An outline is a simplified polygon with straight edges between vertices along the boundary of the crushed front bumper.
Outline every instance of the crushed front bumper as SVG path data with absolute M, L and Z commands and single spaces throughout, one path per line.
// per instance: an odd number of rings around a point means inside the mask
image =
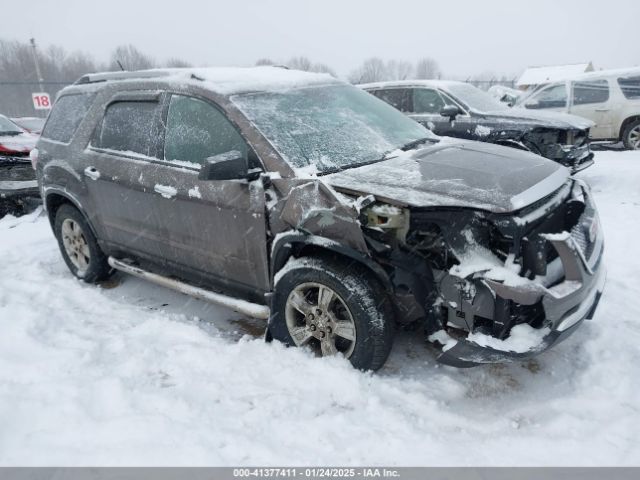
M 547 286 L 543 282 L 513 286 L 486 279 L 482 281 L 491 291 L 493 296 L 515 304 L 527 306 L 541 305 L 544 312 L 544 322 L 541 328 L 549 328 L 549 333 L 544 336 L 537 345 L 532 345 L 527 351 L 511 351 L 507 347 L 503 350 L 463 339 L 437 357 L 439 362 L 456 367 L 470 367 L 481 364 L 518 361 L 535 356 L 563 340 L 573 333 L 585 319 L 591 319 L 594 315 L 603 291 L 606 279 L 606 270 L 602 261 L 604 242 L 597 213 L 592 202 L 588 199 L 587 208 L 571 231 L 558 235 L 547 235 L 545 239 L 552 244 L 558 254 L 558 260 L 561 264 L 564 278 Z
M 562 147 L 563 155 L 560 161 L 562 164 L 571 169 L 573 173 L 583 170 L 594 164 L 594 153 L 590 150 L 590 144 L 586 143 L 580 146 L 566 146 Z
M 584 320 L 593 318 L 602 294 L 606 278 L 605 268 L 601 266 L 590 288 L 584 289 L 588 294 L 585 299 L 563 315 L 547 335 L 543 337 L 538 345 L 524 352 L 518 352 L 498 349 L 482 345 L 466 340 L 460 340 L 451 348 L 443 352 L 438 358 L 438 362 L 460 368 L 466 368 L 488 363 L 504 363 L 524 360 L 536 356 L 552 347 L 574 333 Z

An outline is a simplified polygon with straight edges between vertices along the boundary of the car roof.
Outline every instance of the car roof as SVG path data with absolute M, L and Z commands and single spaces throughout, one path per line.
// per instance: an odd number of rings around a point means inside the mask
M 398 80 L 394 81 L 387 81 L 362 84 L 357 85 L 358 87 L 366 90 L 373 89 L 391 88 L 398 87 L 418 87 L 423 86 L 437 88 L 441 88 L 446 90 L 453 85 L 464 84 L 468 85 L 467 83 L 459 81 L 449 80 Z
M 544 86 L 553 84 L 562 83 L 569 81 L 591 80 L 596 79 L 601 79 L 613 77 L 619 77 L 640 76 L 640 67 L 631 67 L 633 68 L 616 69 L 593 71 L 569 77 L 567 79 L 563 80 L 545 83 Z
M 261 66 L 257 67 L 219 67 L 197 68 L 174 68 L 131 71 L 94 73 L 83 76 L 73 85 L 94 85 L 107 83 L 132 81 L 139 82 L 147 80 L 151 81 L 174 82 L 198 85 L 221 95 L 228 96 L 241 93 L 279 91 L 316 85 L 339 84 L 344 84 L 328 74 L 307 72 L 274 66 Z

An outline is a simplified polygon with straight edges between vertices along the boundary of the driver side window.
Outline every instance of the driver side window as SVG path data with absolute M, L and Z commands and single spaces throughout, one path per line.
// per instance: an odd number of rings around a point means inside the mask
M 206 102 L 196 98 L 180 95 L 171 95 L 167 118 L 164 151 L 164 159 L 168 161 L 180 161 L 199 166 L 203 164 L 206 158 L 235 150 L 241 152 L 246 159 L 248 151 L 247 144 L 232 124 L 228 121 L 223 112 Z
M 526 108 L 534 109 L 555 108 L 561 108 L 566 106 L 567 102 L 567 91 L 564 83 L 548 87 L 533 97 L 524 104 Z
M 445 103 L 440 94 L 435 90 L 424 88 L 413 89 L 413 113 L 420 113 L 439 114 L 445 106 Z

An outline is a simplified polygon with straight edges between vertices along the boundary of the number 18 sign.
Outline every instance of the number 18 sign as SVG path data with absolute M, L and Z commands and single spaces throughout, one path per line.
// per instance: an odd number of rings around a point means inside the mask
M 48 93 L 40 92 L 42 93 L 32 93 L 32 97 L 33 105 L 36 110 L 47 110 L 51 109 L 51 103 L 50 98 Z

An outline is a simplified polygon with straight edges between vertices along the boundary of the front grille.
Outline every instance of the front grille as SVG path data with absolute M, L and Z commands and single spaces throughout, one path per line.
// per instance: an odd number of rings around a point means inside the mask
M 588 261 L 591 257 L 595 248 L 595 242 L 590 241 L 584 222 L 580 221 L 572 228 L 570 234 L 571 236 L 580 250 L 584 256 Z

